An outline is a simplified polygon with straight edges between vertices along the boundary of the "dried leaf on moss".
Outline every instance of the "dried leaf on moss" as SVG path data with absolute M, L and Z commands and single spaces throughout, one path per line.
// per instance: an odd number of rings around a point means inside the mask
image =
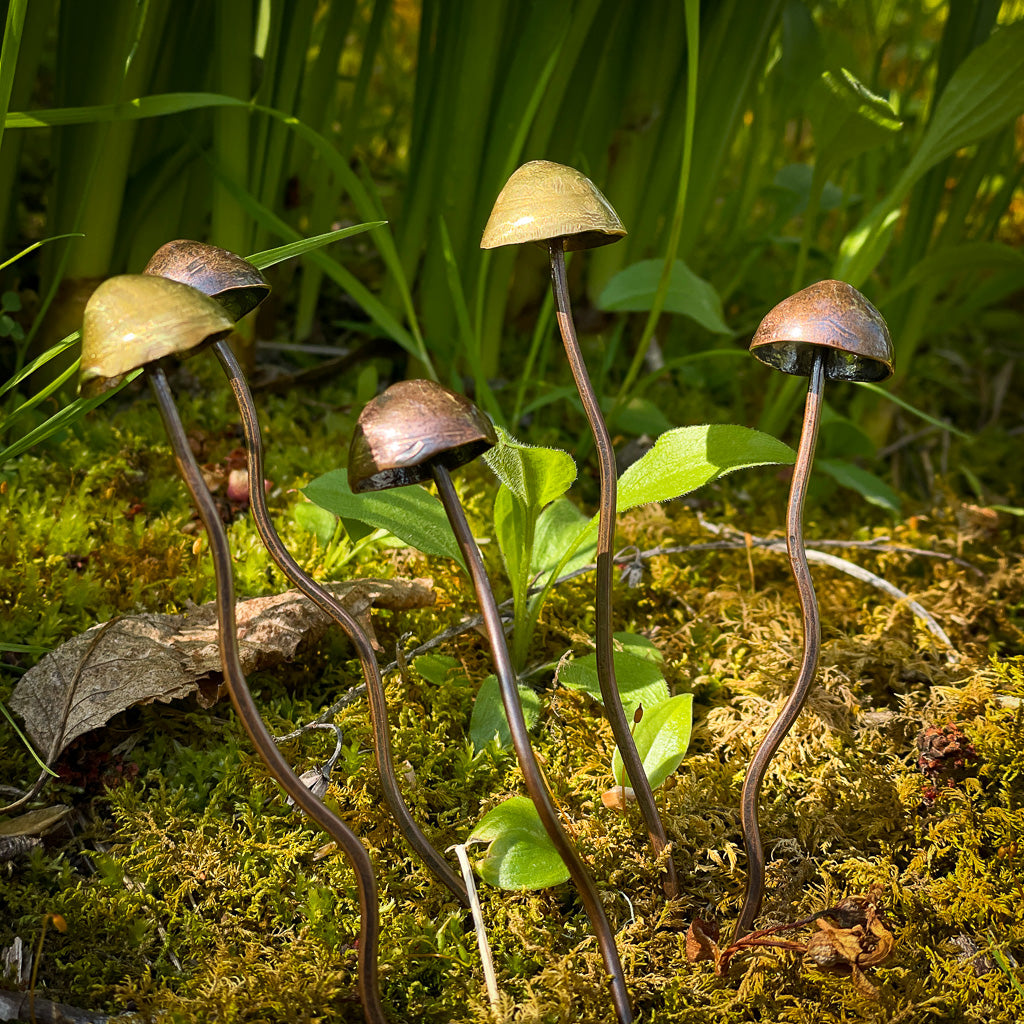
M 77 737 L 106 724 L 113 716 L 133 706 L 158 701 L 167 702 L 194 696 L 206 708 L 222 697 L 222 680 L 215 604 L 210 602 L 181 614 L 146 613 L 118 618 L 91 628 L 50 653 L 21 678 L 11 698 L 9 706 L 23 718 L 29 736 L 51 761 Z M 285 593 L 238 602 L 235 609 L 242 667 L 246 673 L 269 669 L 295 658 L 303 645 L 318 642 L 334 621 L 300 592 L 291 589 Z M 371 607 L 405 609 L 432 606 L 436 598 L 431 579 L 392 579 L 329 584 L 327 589 L 372 633 L 369 616 Z

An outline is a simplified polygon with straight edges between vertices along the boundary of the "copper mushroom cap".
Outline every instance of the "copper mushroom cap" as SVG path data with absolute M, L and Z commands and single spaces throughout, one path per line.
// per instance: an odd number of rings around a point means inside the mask
M 113 388 L 131 371 L 169 355 L 184 356 L 229 334 L 233 328 L 233 322 L 219 303 L 192 287 L 163 277 L 140 275 L 121 275 L 106 280 L 95 290 L 85 308 L 83 320 L 80 383 L 83 394 L 91 396 Z
M 348 466 L 348 479 L 351 490 L 355 493 L 388 489 L 429 480 L 433 463 L 452 469 L 468 462 L 497 443 L 497 436 L 489 418 L 466 398 L 437 383 L 425 379 L 397 382 L 368 403 L 360 414 L 352 440 Z
M 270 287 L 261 271 L 252 264 L 230 251 L 202 242 L 181 239 L 166 243 L 151 257 L 144 270 L 144 274 L 161 276 L 181 282 L 217 299 L 233 319 L 237 320 L 258 306 L 269 295 Z
M 789 374 L 810 376 L 814 356 L 825 353 L 825 376 L 829 379 L 876 382 L 886 379 L 893 373 L 893 349 L 886 323 L 877 309 L 856 289 L 842 281 L 824 280 L 803 289 L 779 303 L 763 319 L 750 344 L 750 352 L 763 362 Z
M 589 178 L 573 168 L 546 160 L 535 160 L 522 165 L 511 175 L 496 200 L 479 245 L 485 249 L 526 242 L 546 242 L 561 237 L 565 252 L 601 246 L 617 241 L 627 233 L 614 209 Z

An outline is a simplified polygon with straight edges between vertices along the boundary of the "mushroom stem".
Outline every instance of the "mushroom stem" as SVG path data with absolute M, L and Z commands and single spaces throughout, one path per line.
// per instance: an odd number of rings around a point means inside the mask
M 803 425 L 790 490 L 787 514 L 787 549 L 802 611 L 804 642 L 802 659 L 796 683 L 780 714 L 770 728 L 748 766 L 741 794 L 741 821 L 748 866 L 748 876 L 744 900 L 735 931 L 734 940 L 749 932 L 760 910 L 764 892 L 765 860 L 758 822 L 758 809 L 760 790 L 770 762 L 798 717 L 807 698 L 817 670 L 821 644 L 819 611 L 805 550 L 803 535 L 803 507 L 817 440 L 825 378 L 825 355 L 819 352 L 815 357 L 811 369 Z
M 622 966 L 611 927 L 603 908 L 593 879 L 564 831 L 541 769 L 533 751 L 519 696 L 516 678 L 506 640 L 499 610 L 478 548 L 469 527 L 448 470 L 435 461 L 432 468 L 435 483 L 470 574 L 492 651 L 497 676 L 514 748 L 530 795 L 545 830 L 570 872 L 596 934 L 609 976 L 613 1003 L 620 1023 L 628 1024 L 633 1018 Z
M 600 495 L 595 595 L 597 672 L 605 711 L 650 837 L 652 847 L 656 855 L 661 855 L 669 841 L 656 806 L 654 796 L 635 744 L 620 698 L 614 669 L 612 623 L 613 552 L 617 495 L 617 480 L 614 454 L 611 439 L 585 366 L 573 323 L 565 266 L 562 238 L 548 242 L 556 314 L 566 353 L 594 440 L 599 462 Z M 670 855 L 666 858 L 663 885 L 666 897 L 677 896 L 678 888 L 674 864 Z
M 217 341 L 213 347 L 230 382 L 240 412 L 247 449 L 250 505 L 258 532 L 273 560 L 295 586 L 315 603 L 343 629 L 355 647 L 366 683 L 376 760 L 385 800 L 403 836 L 427 866 L 464 906 L 469 906 L 469 898 L 464 884 L 419 828 L 403 798 L 394 767 L 386 699 L 377 660 L 367 635 L 354 617 L 299 566 L 280 539 L 269 513 L 263 488 L 263 447 L 256 406 L 240 365 L 226 341 Z
M 235 709 L 247 733 L 270 772 L 299 807 L 325 830 L 345 853 L 355 872 L 360 909 L 357 981 L 362 1007 L 369 1024 L 388 1024 L 380 999 L 377 972 L 377 956 L 379 940 L 378 894 L 372 863 L 366 850 L 352 831 L 308 790 L 280 752 L 260 716 L 247 685 L 238 650 L 230 551 L 226 534 L 213 501 L 191 449 L 164 371 L 157 365 L 150 365 L 147 372 L 180 473 L 193 499 L 208 536 L 215 569 L 216 599 L 222 668 Z

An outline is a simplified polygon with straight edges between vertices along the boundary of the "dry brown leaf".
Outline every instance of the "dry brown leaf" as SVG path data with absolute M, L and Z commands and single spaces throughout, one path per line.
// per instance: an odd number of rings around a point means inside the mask
M 78 736 L 105 725 L 112 717 L 130 707 L 155 701 L 169 702 L 195 695 L 201 706 L 209 707 L 221 697 L 222 680 L 215 605 L 212 601 L 182 614 L 147 613 L 123 617 L 93 627 L 50 653 L 20 679 L 8 705 L 23 718 L 28 735 L 51 762 Z M 268 669 L 293 659 L 301 644 L 318 642 L 334 621 L 297 590 L 236 603 L 237 632 L 243 670 L 247 673 Z M 403 609 L 431 606 L 436 598 L 431 579 L 392 579 L 327 584 L 327 589 L 364 627 L 374 641 L 369 615 L 371 607 Z

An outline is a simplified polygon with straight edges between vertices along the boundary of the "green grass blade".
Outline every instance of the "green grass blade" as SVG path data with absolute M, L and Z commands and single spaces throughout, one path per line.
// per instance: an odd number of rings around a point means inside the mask
M 317 250 L 333 242 L 347 238 L 384 225 L 387 221 L 376 221 L 355 225 L 310 237 L 247 256 L 248 261 L 260 269 L 265 269 L 276 264 Z
M 38 755 L 31 743 L 19 727 L 4 704 L 0 701 L 0 712 L 6 718 L 17 735 L 38 765 L 48 774 L 55 778 L 59 777 L 58 773 L 50 769 Z
M 118 387 L 88 399 L 77 398 L 20 439 L 0 451 L 0 464 L 16 457 L 61 430 L 66 428 L 121 390 L 142 373 L 141 367 L 127 376 Z
M 884 388 L 868 382 L 857 382 L 857 386 L 880 396 L 895 404 L 931 425 L 965 439 L 971 439 L 972 435 L 957 428 L 926 413 Z
M 23 380 L 28 377 L 45 364 L 80 339 L 80 330 L 69 335 L 40 355 L 31 363 L 13 376 L 0 387 L 0 396 L 17 386 Z

